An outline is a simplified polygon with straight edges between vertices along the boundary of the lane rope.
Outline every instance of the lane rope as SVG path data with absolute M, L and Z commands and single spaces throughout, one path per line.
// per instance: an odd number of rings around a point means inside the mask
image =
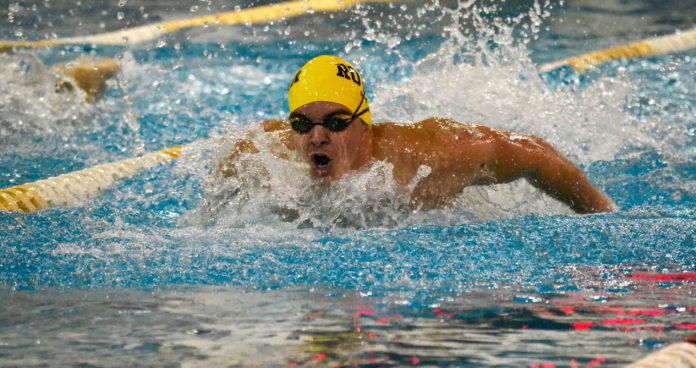
M 152 40 L 167 34 L 190 28 L 219 25 L 259 24 L 282 20 L 314 12 L 339 12 L 359 3 L 380 3 L 393 2 L 389 0 L 295 0 L 238 10 L 217 13 L 198 17 L 150 24 L 122 30 L 94 35 L 31 41 L 0 41 L 0 51 L 11 51 L 17 48 L 46 48 L 64 45 L 86 44 L 95 45 L 124 45 L 141 43 Z
M 634 363 L 627 366 L 627 368 L 674 368 L 678 367 L 683 368 L 696 368 L 696 345 L 688 342 L 680 342 L 678 343 L 672 344 Z
M 76 206 L 89 199 L 94 198 L 119 180 L 130 178 L 145 169 L 168 163 L 178 158 L 181 154 L 182 146 L 177 146 L 140 156 L 111 163 L 103 164 L 70 173 L 4 189 L 0 189 L 0 211 L 31 213 L 58 206 Z
M 557 61 L 542 65 L 537 69 L 541 73 L 545 73 L 561 67 L 567 65 L 573 68 L 577 73 L 583 73 L 592 68 L 607 62 L 622 59 L 627 59 L 670 54 L 690 49 L 696 47 L 696 28 L 686 31 L 678 32 L 674 34 L 651 38 L 623 45 L 605 49 Z

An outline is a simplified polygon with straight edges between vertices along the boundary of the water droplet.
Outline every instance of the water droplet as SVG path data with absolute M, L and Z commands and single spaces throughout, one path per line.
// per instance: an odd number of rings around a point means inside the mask
M 118 7 L 123 7 L 127 4 L 127 0 L 119 0 L 117 4 Z
M 120 20 L 124 19 L 125 15 L 124 12 L 117 12 L 117 19 Z
M 166 46 L 166 42 L 163 40 L 159 40 L 156 45 L 157 48 L 162 48 Z
M 315 12 L 315 11 L 312 7 L 308 7 L 307 9 L 307 13 L 310 14 L 314 14 Z
M 21 37 L 23 36 L 23 32 L 22 29 L 16 29 L 14 33 L 15 36 L 17 37 Z
M 401 38 L 396 36 L 392 36 L 394 37 L 390 37 L 387 41 L 387 45 L 389 48 L 393 48 L 397 46 L 401 43 Z
M 198 11 L 199 9 L 198 5 L 194 5 L 190 7 L 190 12 L 194 13 Z

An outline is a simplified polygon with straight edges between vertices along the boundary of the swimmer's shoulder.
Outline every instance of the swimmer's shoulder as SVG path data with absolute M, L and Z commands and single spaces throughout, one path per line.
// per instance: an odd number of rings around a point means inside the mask
M 462 143 L 469 141 L 484 140 L 489 138 L 494 134 L 494 130 L 482 125 L 461 123 L 450 118 L 440 117 L 433 117 L 413 123 L 395 123 L 391 122 L 376 124 L 374 127 L 374 134 L 377 140 L 392 141 L 408 141 L 414 143 L 418 142 L 435 144 L 451 141 L 458 141 Z

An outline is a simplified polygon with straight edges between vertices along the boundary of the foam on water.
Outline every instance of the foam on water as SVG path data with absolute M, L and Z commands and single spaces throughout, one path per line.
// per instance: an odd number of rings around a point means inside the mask
M 454 25 L 448 29 L 450 37 L 438 50 L 415 63 L 412 77 L 393 83 L 381 83 L 375 91 L 375 113 L 395 121 L 415 121 L 431 116 L 447 116 L 465 122 L 482 124 L 517 132 L 534 134 L 546 139 L 566 155 L 585 164 L 599 160 L 610 160 L 628 143 L 646 142 L 647 138 L 631 117 L 624 112 L 624 101 L 631 90 L 630 81 L 625 77 L 611 78 L 595 82 L 586 88 L 550 88 L 536 71 L 536 67 L 530 58 L 526 44 L 538 31 L 538 23 L 544 15 L 536 4 L 535 9 L 514 19 L 482 18 L 494 10 L 466 3 L 453 13 Z M 476 33 L 472 35 L 457 25 L 465 20 L 474 24 Z M 513 37 L 520 28 L 532 33 L 521 39 Z
M 85 102 L 85 93 L 78 89 L 60 91 L 57 87 L 61 77 L 46 66 L 36 55 L 29 53 L 19 53 L 15 54 L 0 54 L 0 105 L 0 138 L 7 139 L 19 136 L 45 135 L 57 132 L 68 134 L 73 131 L 75 126 L 83 125 L 85 116 L 92 110 L 91 106 Z

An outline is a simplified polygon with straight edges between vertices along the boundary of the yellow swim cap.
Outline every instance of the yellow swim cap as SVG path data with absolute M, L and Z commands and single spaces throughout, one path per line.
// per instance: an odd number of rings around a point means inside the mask
M 338 103 L 347 107 L 352 111 L 368 109 L 368 102 L 364 88 L 364 80 L 353 66 L 344 60 L 334 56 L 323 55 L 315 58 L 306 63 L 297 73 L 292 81 L 288 94 L 289 107 L 291 112 L 304 105 L 313 102 L 322 101 Z M 372 124 L 371 114 L 369 110 L 360 117 L 368 126 Z

